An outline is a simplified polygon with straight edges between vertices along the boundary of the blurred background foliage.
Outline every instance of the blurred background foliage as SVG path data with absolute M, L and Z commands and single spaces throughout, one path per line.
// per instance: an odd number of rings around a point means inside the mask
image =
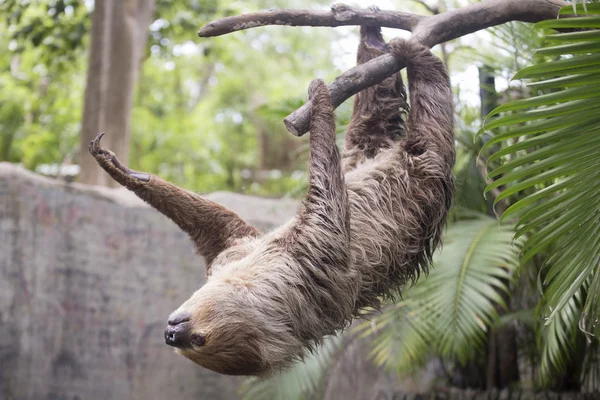
M 154 172 L 173 182 L 201 192 L 227 190 L 255 194 L 280 196 L 297 190 L 305 179 L 305 139 L 294 138 L 285 129 L 275 110 L 276 105 L 300 104 L 305 99 L 308 82 L 315 76 L 331 81 L 341 70 L 332 65 L 334 50 L 339 33 L 332 29 L 320 29 L 273 27 L 268 30 L 250 30 L 212 39 L 198 39 L 196 33 L 198 28 L 212 19 L 273 6 L 306 7 L 307 3 L 252 1 L 159 0 L 156 4 L 156 16 L 148 31 L 149 39 L 136 90 L 132 118 L 131 167 Z M 8 34 L 0 36 L 0 45 L 6 50 L 0 56 L 0 160 L 18 163 L 38 172 L 54 171 L 50 166 L 76 164 L 85 85 L 92 1 L 71 0 L 42 1 L 7 0 L 0 2 L 0 30 Z M 313 6 L 323 8 L 323 3 L 314 2 Z M 274 109 L 265 110 L 267 104 Z
M 431 276 L 402 291 L 397 301 L 355 328 L 354 333 L 370 343 L 374 365 L 398 373 L 399 378 L 416 372 L 433 359 L 441 361 L 445 385 L 484 389 L 510 387 L 586 391 L 597 390 L 600 383 L 595 319 L 587 338 L 578 327 L 584 309 L 593 316 L 597 303 L 599 241 L 573 243 L 563 239 L 571 233 L 597 238 L 587 217 L 598 215 L 598 192 L 581 190 L 570 197 L 553 191 L 553 205 L 559 208 L 562 197 L 583 201 L 588 206 L 549 242 L 538 238 L 556 227 L 550 223 L 560 212 L 542 206 L 529 228 L 514 211 L 514 204 L 537 203 L 537 194 L 573 172 L 591 171 L 598 159 L 594 139 L 587 137 L 569 147 L 543 149 L 555 141 L 509 132 L 535 124 L 540 114 L 513 115 L 511 108 L 497 110 L 482 131 L 483 120 L 495 106 L 566 89 L 562 86 L 534 85 L 541 75 L 531 75 L 534 83 L 510 79 L 533 60 L 540 66 L 570 58 L 569 52 L 537 52 L 547 41 L 544 30 L 520 23 L 509 23 L 438 46 L 435 51 L 448 64 L 455 94 L 456 176 L 457 193 L 443 249 L 437 253 Z M 153 173 L 196 192 L 227 190 L 256 195 L 301 197 L 306 186 L 307 137 L 295 138 L 285 130 L 281 119 L 305 102 L 308 83 L 317 76 L 328 81 L 354 64 L 358 28 L 263 27 L 209 39 L 198 39 L 196 29 L 213 19 L 272 7 L 326 9 L 330 1 L 157 0 L 155 17 L 148 30 L 149 38 L 135 93 L 129 166 Z M 0 65 L 0 161 L 9 161 L 50 176 L 60 175 L 60 167 L 77 166 L 78 153 L 86 75 L 92 1 L 74 0 L 0 0 Z M 322 353 L 311 355 L 293 370 L 267 380 L 249 380 L 241 387 L 247 398 L 294 399 L 317 393 L 336 351 L 344 347 L 342 340 L 328 339 Z M 465 5 L 467 0 L 389 0 L 379 7 L 427 14 Z M 585 73 L 585 85 L 598 85 L 598 37 L 584 52 L 597 55 Z M 549 159 L 548 167 L 563 166 L 555 173 L 521 184 L 527 173 L 539 173 L 535 162 Z M 351 99 L 336 110 L 340 143 L 351 112 Z M 557 245 L 567 255 L 587 254 L 586 264 L 573 265 L 552 255 Z M 597 108 L 588 97 L 568 99 L 588 103 L 577 109 L 597 124 Z M 565 279 L 551 287 L 553 297 L 548 298 L 544 270 Z M 388 38 L 405 33 L 385 29 L 383 34 Z M 591 231 L 577 232 L 577 225 L 590 226 Z M 557 127 L 550 125 L 534 133 L 541 134 Z M 513 238 L 515 224 L 524 235 Z M 495 217 L 507 212 L 501 225 Z M 560 153 L 583 148 L 589 152 Z

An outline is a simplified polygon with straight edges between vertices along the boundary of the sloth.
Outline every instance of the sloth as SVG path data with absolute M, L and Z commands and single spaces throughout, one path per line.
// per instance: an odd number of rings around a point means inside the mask
M 357 94 L 342 154 L 336 146 L 334 113 L 328 88 L 321 80 L 311 81 L 308 95 L 312 102 L 309 144 L 310 148 L 308 189 L 296 217 L 282 226 L 264 234 L 244 221 L 234 212 L 191 192 L 179 188 L 151 174 L 131 170 L 120 162 L 111 151 L 100 147 L 101 134 L 90 143 L 90 152 L 111 177 L 169 218 L 191 237 L 198 253 L 206 259 L 206 283 L 169 316 L 164 336 L 166 343 L 202 367 L 224 374 L 266 376 L 285 369 L 320 344 L 325 336 L 339 333 L 369 308 L 379 308 L 382 300 L 393 297 L 402 286 L 428 271 L 433 251 L 438 245 L 453 195 L 452 168 L 455 158 L 452 124 L 453 106 L 448 73 L 443 63 L 424 46 L 414 41 L 395 39 L 386 45 L 377 27 L 362 27 L 358 54 L 359 64 L 388 51 L 408 66 L 410 110 L 404 124 L 403 117 L 407 108 L 403 84 L 399 73 Z

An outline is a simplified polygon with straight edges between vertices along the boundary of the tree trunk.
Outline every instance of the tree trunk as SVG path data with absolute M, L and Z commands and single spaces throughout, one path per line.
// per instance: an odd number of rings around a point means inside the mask
M 486 376 L 486 383 L 485 387 L 489 390 L 495 388 L 503 389 L 509 387 L 512 383 L 519 382 L 520 376 L 518 365 L 518 352 L 515 327 L 511 325 L 506 325 L 490 329 L 488 336 L 488 346 Z M 486 117 L 497 105 L 497 94 L 495 88 L 495 77 L 493 68 L 485 65 L 479 68 L 480 99 L 481 101 L 481 116 L 482 122 Z M 496 212 L 501 215 L 505 210 L 505 202 L 500 202 L 496 208 Z M 507 305 L 510 305 L 510 297 L 504 293 L 500 293 Z M 496 307 L 500 316 L 506 312 L 500 307 Z M 490 208 L 489 212 L 490 216 L 494 216 L 494 210 Z M 508 285 L 508 281 L 503 282 Z
M 98 167 L 93 157 L 88 154 L 87 148 L 90 141 L 100 132 L 108 132 L 103 143 L 114 151 L 119 159 L 126 161 L 129 155 L 130 119 L 134 89 L 147 38 L 147 31 L 154 13 L 154 0 L 96 0 L 93 15 L 89 61 L 82 126 L 79 162 L 81 169 L 79 181 L 84 183 L 108 186 L 118 185 Z
M 520 374 L 518 366 L 518 351 L 516 339 L 516 332 L 515 327 L 508 325 L 493 329 L 488 337 L 488 360 L 486 388 L 489 390 L 495 388 L 502 389 L 510 387 L 511 385 L 520 381 Z
M 485 65 L 478 68 L 479 72 L 480 97 L 481 101 L 481 117 L 482 121 L 486 118 L 489 113 L 497 106 L 497 94 L 495 88 L 495 76 L 493 68 Z

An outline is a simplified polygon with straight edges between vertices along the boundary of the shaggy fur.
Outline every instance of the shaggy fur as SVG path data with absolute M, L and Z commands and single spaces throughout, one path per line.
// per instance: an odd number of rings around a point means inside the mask
M 377 28 L 363 28 L 358 60 L 362 62 L 388 51 L 408 65 L 411 110 L 403 133 L 402 113 L 407 107 L 399 73 L 357 96 L 342 159 L 336 146 L 334 118 L 329 92 L 322 81 L 312 81 L 309 92 L 313 103 L 310 140 L 309 189 L 296 219 L 263 236 L 229 210 L 148 174 L 132 171 L 118 162 L 111 152 L 100 147 L 98 138 L 90 146 L 90 150 L 104 169 L 114 178 L 171 219 L 189 234 L 209 266 L 207 282 L 171 315 L 169 324 L 185 330 L 187 340 L 177 351 L 202 366 L 224 374 L 241 375 L 265 375 L 283 369 L 322 341 L 323 336 L 334 334 L 345 327 L 368 306 L 379 307 L 381 297 L 391 296 L 399 287 L 428 269 L 432 253 L 438 244 L 453 192 L 454 149 L 452 127 L 453 109 L 448 75 L 444 65 L 424 46 L 409 41 L 393 40 L 386 49 Z

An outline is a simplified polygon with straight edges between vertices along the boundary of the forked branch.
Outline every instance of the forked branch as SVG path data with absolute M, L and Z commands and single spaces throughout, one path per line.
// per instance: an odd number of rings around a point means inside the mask
M 570 4 L 561 0 L 487 0 L 482 2 L 430 16 L 391 11 L 359 9 L 340 4 L 333 5 L 330 12 L 302 10 L 275 10 L 228 17 L 208 24 L 200 30 L 199 35 L 204 37 L 221 35 L 244 29 L 268 25 L 314 26 L 372 25 L 402 29 L 412 32 L 411 40 L 415 40 L 429 47 L 493 26 L 512 21 L 536 22 L 557 17 L 559 9 Z M 338 77 L 329 85 L 333 105 L 337 107 L 354 94 L 385 79 L 405 66 L 388 53 L 368 62 L 350 69 Z M 299 137 L 308 131 L 310 122 L 310 101 L 283 119 L 287 129 Z
M 424 16 L 404 12 L 381 10 L 376 11 L 352 7 L 344 4 L 334 4 L 329 11 L 282 9 L 276 9 L 227 17 L 207 24 L 199 30 L 198 37 L 209 37 L 218 36 L 233 32 L 262 26 L 273 25 L 331 27 L 350 25 L 375 25 L 411 31 Z

